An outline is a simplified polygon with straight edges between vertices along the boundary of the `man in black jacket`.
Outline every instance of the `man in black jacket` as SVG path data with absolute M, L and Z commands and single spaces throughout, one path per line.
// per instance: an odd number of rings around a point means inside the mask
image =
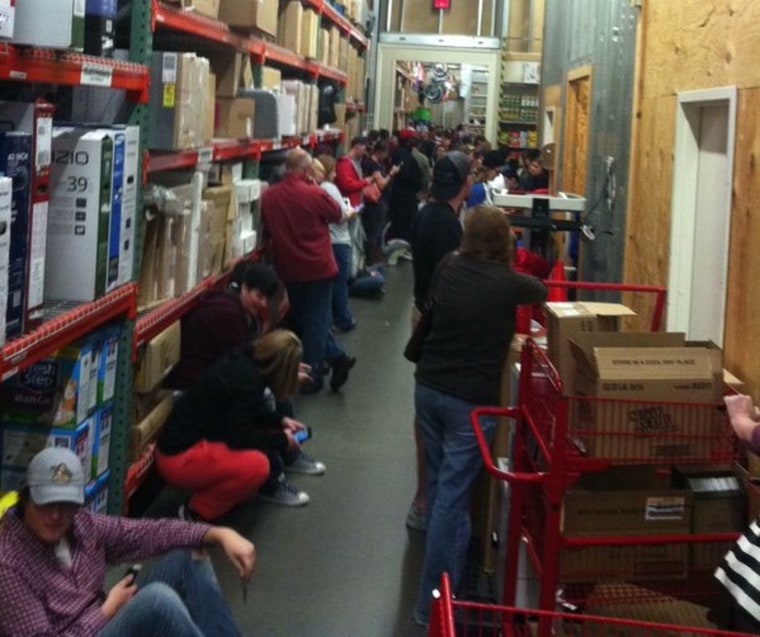
M 460 209 L 469 195 L 471 183 L 471 162 L 463 152 L 455 151 L 446 154 L 436 162 L 433 171 L 431 191 L 432 200 L 421 209 L 412 223 L 411 232 L 414 278 L 414 307 L 412 311 L 412 330 L 416 324 L 430 297 L 433 274 L 438 264 L 445 255 L 458 249 L 463 234 L 459 216 Z M 406 523 L 411 530 L 426 530 L 424 455 L 418 427 L 415 418 L 415 434 L 417 469 L 417 490 L 408 513 Z

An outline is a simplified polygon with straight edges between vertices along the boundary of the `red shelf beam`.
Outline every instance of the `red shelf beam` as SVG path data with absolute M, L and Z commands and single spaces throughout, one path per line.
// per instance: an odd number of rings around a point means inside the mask
M 245 36 L 232 31 L 225 23 L 191 12 L 184 11 L 179 7 L 163 4 L 157 0 L 153 0 L 153 20 L 154 30 L 158 26 L 168 29 L 196 36 L 208 40 L 228 45 L 262 59 L 264 52 L 265 42 L 259 39 Z
M 86 85 L 107 87 L 126 90 L 131 101 L 141 103 L 148 103 L 149 69 L 145 66 L 132 63 L 73 53 L 34 48 L 19 47 L 8 44 L 0 44 L 0 80 L 10 80 L 14 81 L 72 86 Z
M 8 343 L 0 349 L 0 380 L 4 380 L 21 370 L 47 357 L 62 347 L 91 332 L 107 322 L 118 317 L 134 318 L 136 314 L 136 303 L 137 289 L 136 284 L 132 283 L 123 286 L 103 297 L 91 303 L 85 303 L 55 318 L 45 322 L 37 329 Z

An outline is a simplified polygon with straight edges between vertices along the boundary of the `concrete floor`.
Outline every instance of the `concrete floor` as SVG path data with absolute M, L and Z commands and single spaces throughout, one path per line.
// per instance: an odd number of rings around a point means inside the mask
M 308 506 L 296 509 L 255 502 L 232 513 L 226 521 L 256 542 L 258 556 L 255 573 L 244 605 L 240 584 L 221 555 L 213 558 L 219 578 L 244 635 L 271 637 L 423 637 L 426 631 L 410 621 L 422 557 L 424 536 L 405 529 L 405 517 L 415 486 L 414 451 L 412 425 L 413 368 L 400 354 L 408 336 L 412 281 L 411 263 L 387 269 L 387 293 L 381 301 L 351 299 L 351 303 L 359 328 L 338 338 L 358 361 L 347 384 L 339 394 L 325 393 L 296 399 L 297 417 L 313 427 L 313 437 L 305 449 L 328 465 L 323 477 L 293 476 L 293 482 L 312 496 Z

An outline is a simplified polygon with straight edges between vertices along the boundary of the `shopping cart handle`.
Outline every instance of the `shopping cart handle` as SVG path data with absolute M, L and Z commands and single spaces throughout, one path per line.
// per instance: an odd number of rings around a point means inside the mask
M 495 465 L 491 456 L 489 443 L 480 424 L 481 418 L 488 417 L 513 419 L 519 422 L 519 409 L 515 407 L 505 408 L 483 407 L 472 410 L 470 416 L 472 425 L 485 468 L 489 474 L 498 479 L 513 484 L 541 483 L 545 478 L 547 474 L 538 472 L 528 473 L 522 473 L 503 471 Z

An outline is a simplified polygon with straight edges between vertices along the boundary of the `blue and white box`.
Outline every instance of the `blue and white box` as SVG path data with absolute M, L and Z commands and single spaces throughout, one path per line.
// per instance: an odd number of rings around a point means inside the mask
M 93 419 L 94 429 L 92 437 L 92 454 L 91 477 L 94 479 L 103 474 L 109 467 L 109 459 L 111 435 L 113 416 L 113 402 L 101 406 Z
M 5 423 L 1 430 L 2 434 L 2 467 L 7 468 L 25 469 L 31 460 L 38 452 L 47 447 L 65 447 L 76 453 L 85 468 L 91 466 L 91 442 L 92 420 L 88 419 L 75 429 L 52 428 L 24 423 Z

